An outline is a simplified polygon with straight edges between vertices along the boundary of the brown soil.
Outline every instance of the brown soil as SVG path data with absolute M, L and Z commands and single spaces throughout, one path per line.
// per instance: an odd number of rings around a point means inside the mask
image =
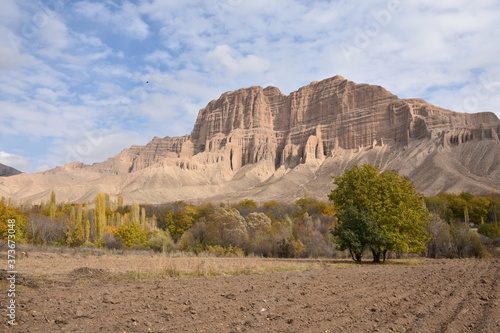
M 7 331 L 18 332 L 414 332 L 500 332 L 500 260 L 423 260 L 417 265 L 323 265 L 310 270 L 243 275 L 190 278 L 167 278 L 160 281 L 126 280 L 108 281 L 103 270 L 83 268 L 68 273 L 70 284 L 64 281 L 48 283 L 46 279 L 37 286 L 19 285 L 17 292 L 17 326 L 9 327 Z M 6 318 L 6 293 L 0 298 L 2 318 Z M 0 330 L 8 328 L 3 319 Z

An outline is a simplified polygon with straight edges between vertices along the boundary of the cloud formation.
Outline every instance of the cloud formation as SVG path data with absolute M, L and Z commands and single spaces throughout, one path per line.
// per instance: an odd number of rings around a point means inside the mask
M 286 94 L 308 83 L 339 74 L 355 82 L 381 85 L 401 97 L 419 97 L 439 106 L 463 112 L 493 111 L 500 115 L 500 70 L 495 32 L 500 30 L 500 4 L 493 0 L 467 1 L 402 1 L 394 0 L 354 1 L 244 0 L 176 1 L 154 0 L 123 1 L 119 0 L 65 2 L 58 0 L 43 0 L 39 2 L 4 0 L 0 17 L 0 151 L 22 159 L 12 162 L 22 166 L 23 171 L 39 171 L 79 159 L 86 163 L 99 162 L 134 144 L 145 144 L 154 136 L 181 135 L 190 133 L 199 109 L 225 91 L 256 85 L 276 85 Z M 102 139 L 88 145 L 90 133 L 101 133 Z
M 29 166 L 29 163 L 24 157 L 13 154 L 8 153 L 6 152 L 0 151 L 0 163 L 14 168 L 20 171 L 26 170 Z

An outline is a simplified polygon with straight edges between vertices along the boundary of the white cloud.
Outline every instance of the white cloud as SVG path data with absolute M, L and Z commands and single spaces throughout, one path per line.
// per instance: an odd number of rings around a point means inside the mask
M 0 151 L 0 163 L 9 166 L 18 170 L 21 171 L 29 170 L 30 168 L 30 163 L 25 157 L 13 154 L 8 153 L 3 151 Z
M 216 69 L 221 69 L 227 71 L 229 75 L 234 75 L 249 72 L 263 72 L 270 67 L 270 62 L 267 60 L 252 54 L 243 56 L 228 45 L 217 45 L 214 50 L 210 51 L 207 55 L 208 60 L 215 64 Z
M 37 88 L 36 91 L 36 98 L 40 100 L 43 100 L 49 102 L 54 102 L 58 100 L 61 96 L 64 93 L 55 91 L 49 88 Z
M 90 18 L 94 19 L 103 24 L 110 25 L 115 33 L 124 34 L 132 38 L 139 39 L 145 39 L 149 34 L 149 25 L 141 19 L 138 7 L 137 6 L 127 1 L 120 7 L 117 6 L 109 2 L 107 4 L 80 1 L 74 5 L 76 12 L 84 15 Z
M 3 24 L 8 26 L 17 24 L 18 23 L 21 16 L 21 12 L 15 0 L 3 0 L 2 3 L 2 9 L 0 12 L 0 24 Z
M 41 51 L 44 55 L 53 57 L 59 55 L 60 52 L 68 47 L 70 43 L 70 38 L 68 35 L 68 29 L 66 25 L 62 22 L 54 15 L 50 16 L 45 16 L 45 21 L 43 21 L 35 38 L 40 39 L 43 48 Z
M 93 129 L 80 132 L 79 135 L 69 140 L 56 140 L 51 150 L 52 154 L 48 156 L 48 160 L 51 165 L 64 165 L 71 162 L 78 161 L 88 164 L 103 161 L 112 156 L 115 156 L 123 150 L 137 144 L 142 145 L 146 144 L 154 135 L 148 132 L 130 131 L 119 128 L 114 128 L 110 129 Z
M 6 27 L 0 25 L 0 70 L 11 69 L 15 68 L 21 65 L 27 61 L 28 57 L 22 54 L 19 50 L 18 46 L 19 42 L 19 38 L 16 34 Z
M 173 57 L 172 57 L 170 53 L 164 51 L 156 50 L 154 52 L 149 54 L 145 56 L 145 60 L 152 63 L 166 63 L 172 60 Z

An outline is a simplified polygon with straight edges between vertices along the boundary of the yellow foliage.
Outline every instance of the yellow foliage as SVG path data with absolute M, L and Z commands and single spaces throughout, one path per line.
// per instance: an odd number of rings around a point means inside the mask
M 0 200 L 0 240 L 7 241 L 7 239 L 13 240 L 17 243 L 24 241 L 24 229 L 28 221 L 27 216 L 23 214 L 13 207 L 6 205 L 3 200 Z M 13 229 L 16 233 L 9 233 L 10 228 L 9 224 L 9 220 L 15 221 Z M 9 239 L 9 234 L 15 235 L 15 237 L 10 237 Z

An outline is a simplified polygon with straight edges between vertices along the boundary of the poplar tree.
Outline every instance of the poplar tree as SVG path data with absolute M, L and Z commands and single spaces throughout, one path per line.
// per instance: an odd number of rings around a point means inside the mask
M 49 217 L 51 218 L 55 218 L 57 209 L 56 196 L 55 192 L 53 191 L 52 190 L 49 206 Z
M 95 239 L 98 243 L 101 239 L 105 229 L 107 225 L 106 216 L 106 197 L 104 193 L 99 192 L 96 196 L 95 201 L 95 218 L 96 234 Z

